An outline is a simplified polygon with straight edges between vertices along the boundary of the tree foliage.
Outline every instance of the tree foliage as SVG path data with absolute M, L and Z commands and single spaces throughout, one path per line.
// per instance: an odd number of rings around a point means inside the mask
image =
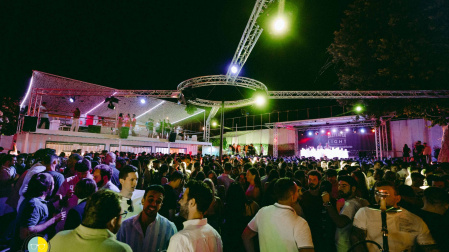
M 340 30 L 335 32 L 334 41 L 327 50 L 332 56 L 341 88 L 345 90 L 428 90 L 449 89 L 449 66 L 447 62 L 449 58 L 449 2 L 442 0 L 430 0 L 426 1 L 412 0 L 355 0 L 347 10 L 341 24 Z M 417 117 L 429 120 L 434 124 L 444 125 L 448 123 L 449 99 L 428 100 L 420 99 L 391 99 L 387 100 L 363 101 L 367 107 L 367 112 L 375 118 L 392 112 L 397 116 Z
M 19 114 L 20 109 L 19 106 L 19 101 L 11 98 L 9 97 L 4 97 L 0 98 L 1 103 L 0 112 L 1 117 L 0 122 L 0 133 L 3 135 L 13 135 L 16 133 Z

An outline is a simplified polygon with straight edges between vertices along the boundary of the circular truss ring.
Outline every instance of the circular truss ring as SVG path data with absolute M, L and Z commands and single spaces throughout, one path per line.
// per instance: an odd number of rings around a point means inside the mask
M 213 86 L 228 86 L 241 87 L 249 89 L 256 91 L 257 90 L 264 92 L 264 94 L 268 96 L 268 90 L 266 86 L 261 82 L 250 78 L 244 77 L 232 77 L 230 78 L 225 75 L 211 75 L 209 76 L 205 76 L 197 77 L 186 80 L 182 82 L 178 85 L 177 90 L 180 92 L 187 88 L 195 88 Z M 224 104 L 226 108 L 235 108 L 247 106 L 251 105 L 255 102 L 253 98 L 245 99 L 231 101 L 225 101 Z M 217 101 L 202 99 L 197 98 L 197 99 L 188 101 L 193 105 L 209 107 L 220 107 L 222 102 L 223 101 Z

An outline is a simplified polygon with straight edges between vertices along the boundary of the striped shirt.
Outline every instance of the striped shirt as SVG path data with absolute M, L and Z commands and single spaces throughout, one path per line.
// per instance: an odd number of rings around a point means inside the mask
M 177 229 L 175 225 L 167 219 L 161 215 L 157 214 L 155 221 L 153 222 L 147 227 L 145 235 L 143 233 L 139 219 L 141 214 L 140 214 L 132 218 L 126 219 L 122 224 L 117 234 L 117 240 L 118 240 L 127 244 L 132 248 L 134 252 L 151 252 L 162 251 L 167 249 L 169 244 L 170 239 L 176 232 L 177 234 Z

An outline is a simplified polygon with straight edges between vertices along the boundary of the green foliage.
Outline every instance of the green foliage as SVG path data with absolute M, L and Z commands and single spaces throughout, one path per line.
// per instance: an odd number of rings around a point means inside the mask
M 340 30 L 335 33 L 334 41 L 327 50 L 333 58 L 341 88 L 347 90 L 428 90 L 448 89 L 449 77 L 449 65 L 447 61 L 449 57 L 449 2 L 438 0 L 421 1 L 417 0 L 355 0 L 345 12 L 346 16 L 342 21 Z M 364 100 L 369 116 L 378 117 L 387 114 L 392 114 L 396 116 L 418 117 L 428 119 L 434 124 L 444 125 L 448 123 L 449 102 L 444 99 L 432 100 L 408 99 L 390 99 L 386 100 Z
M 194 114 L 197 110 L 197 107 L 189 103 L 186 106 L 185 111 L 190 115 Z
M 1 114 L 0 125 L 0 133 L 4 135 L 13 135 L 16 133 L 19 114 L 20 110 L 19 105 L 19 101 L 13 99 L 9 97 L 4 97 L 0 99 L 1 103 L 0 112 L 1 110 L 0 116 Z
M 212 142 L 212 146 L 220 146 L 220 138 L 215 138 L 210 142 Z M 226 138 L 223 138 L 223 148 L 224 150 L 228 148 L 228 146 Z
M 164 120 L 159 120 L 159 125 L 156 129 L 157 134 L 158 133 L 162 133 L 162 129 L 164 129 L 164 133 L 167 133 L 171 131 L 172 127 L 173 127 L 171 123 L 167 122 L 164 118 Z

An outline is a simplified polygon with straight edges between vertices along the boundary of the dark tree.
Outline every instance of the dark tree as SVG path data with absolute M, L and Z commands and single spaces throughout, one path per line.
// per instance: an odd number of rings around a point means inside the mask
M 422 1 L 418 0 L 355 0 L 349 7 L 342 21 L 340 30 L 335 33 L 334 41 L 327 50 L 333 57 L 333 64 L 336 68 L 340 86 L 345 90 L 430 90 L 449 89 L 449 1 L 437 0 Z M 442 148 L 438 160 L 442 162 L 449 162 L 449 134 L 447 130 L 449 119 L 449 99 L 430 100 L 426 99 L 390 99 L 388 100 L 365 100 L 368 115 L 378 118 L 387 114 L 398 117 L 423 118 L 443 127 L 443 139 Z
M 1 99 L 0 97 L 1 104 L 0 111 L 0 133 L 3 135 L 13 135 L 16 133 L 19 114 L 19 101 L 13 99 L 9 97 L 2 97 Z

